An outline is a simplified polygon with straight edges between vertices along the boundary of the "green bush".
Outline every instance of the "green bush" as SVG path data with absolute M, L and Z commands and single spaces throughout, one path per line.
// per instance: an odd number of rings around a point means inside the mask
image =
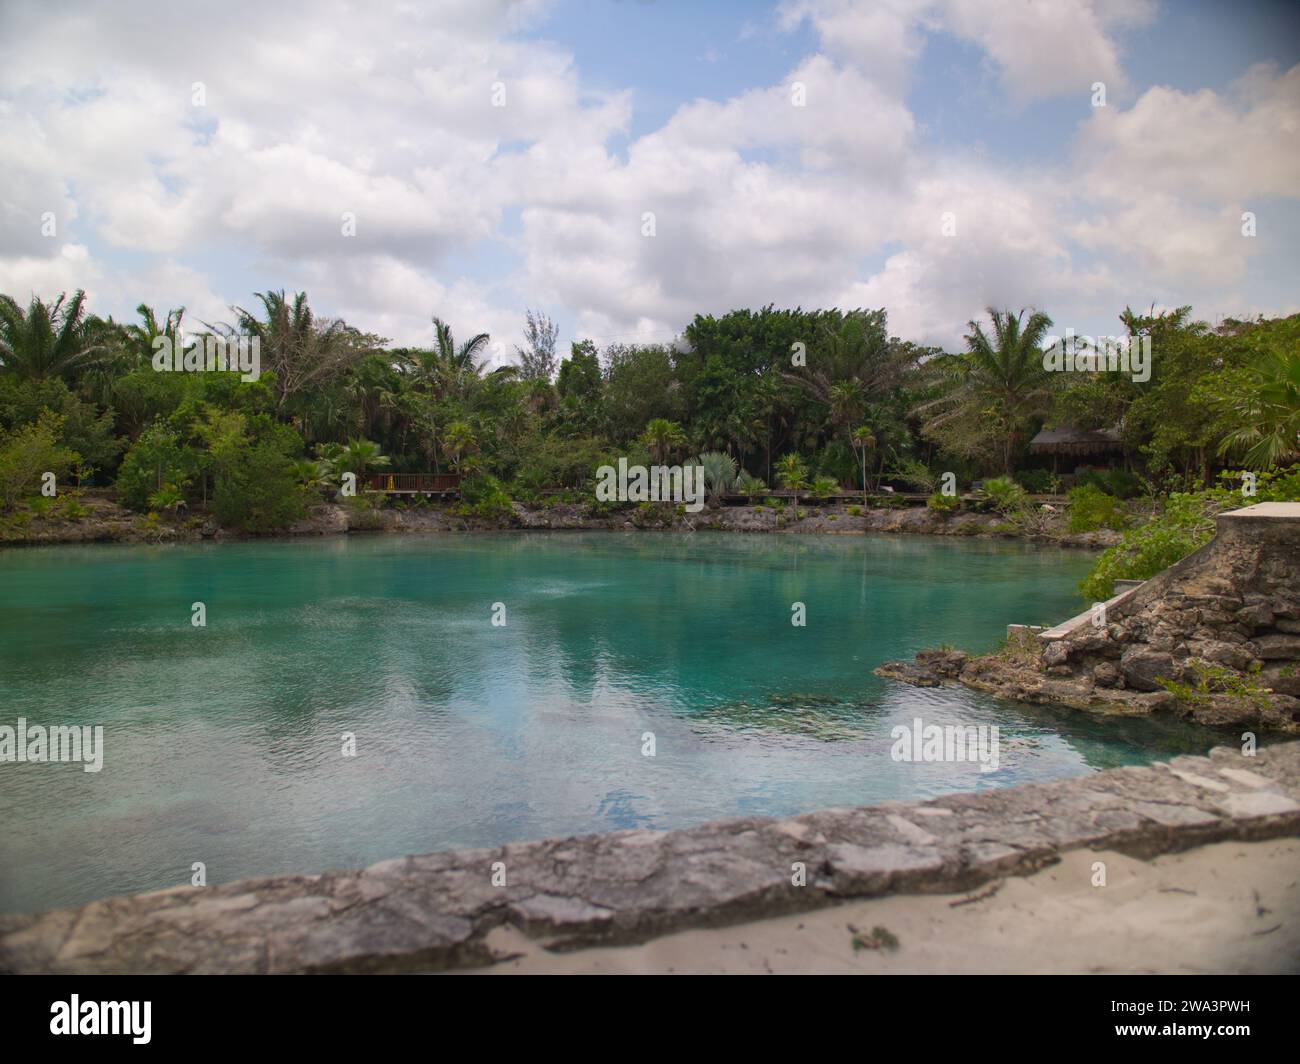
M 1221 512 L 1258 502 L 1275 501 L 1300 501 L 1300 464 L 1286 468 L 1256 474 L 1256 495 L 1243 497 L 1240 491 L 1219 487 L 1193 493 L 1174 493 L 1168 497 L 1161 512 L 1146 524 L 1126 531 L 1120 543 L 1104 552 L 1091 573 L 1079 585 L 1084 596 L 1093 601 L 1103 601 L 1113 594 L 1115 581 L 1119 579 L 1148 579 L 1210 541 L 1215 531 L 1215 517 Z M 1240 473 L 1225 473 L 1224 478 L 1239 479 Z
M 35 422 L 19 426 L 9 433 L 0 432 L 0 512 L 10 512 L 24 497 L 40 492 L 44 472 L 52 472 L 56 478 L 56 485 L 79 460 L 79 455 L 59 443 L 64 420 L 63 416 L 44 411 Z
M 735 490 L 739 493 L 747 496 L 752 502 L 755 497 L 762 495 L 769 489 L 762 479 L 753 476 L 742 469 L 735 480 Z
M 378 530 L 384 528 L 384 520 L 381 511 L 385 501 L 382 496 L 371 494 L 362 494 L 357 496 L 343 497 L 342 504 L 350 511 L 347 522 L 349 530 Z
M 528 439 L 529 450 L 514 479 L 517 495 L 524 491 L 539 492 L 543 489 L 560 487 L 576 489 L 589 489 L 594 482 L 595 470 L 603 464 L 617 465 L 617 457 L 607 452 L 605 443 L 595 438 L 564 439 L 548 436 Z M 649 456 L 637 452 L 629 455 L 629 464 L 646 463 Z
M 939 476 L 935 473 L 924 463 L 916 459 L 903 459 L 889 475 L 893 479 L 900 481 L 906 486 L 919 493 L 924 492 L 930 493 L 936 491 L 939 483 Z
M 116 483 L 117 494 L 123 505 L 140 512 L 150 509 L 149 497 L 169 483 L 183 491 L 197 468 L 197 453 L 183 444 L 176 433 L 161 422 L 155 422 L 144 431 L 125 457 L 120 467 Z
M 1020 470 L 1016 478 L 1022 487 L 1028 492 L 1034 494 L 1054 494 L 1060 486 L 1060 478 L 1055 474 L 1043 469 Z
M 1072 489 L 1069 493 L 1069 532 L 1074 533 L 1083 533 L 1095 531 L 1102 528 L 1121 530 L 1127 525 L 1127 520 L 1116 499 L 1090 484 Z
M 1109 470 L 1088 470 L 1080 476 L 1078 482 L 1079 486 L 1095 486 L 1105 493 L 1119 499 L 1133 498 L 1141 493 L 1142 485 L 1140 480 L 1133 474 L 1123 469 L 1113 469 Z
M 956 496 L 950 496 L 936 492 L 928 497 L 926 501 L 926 507 L 941 514 L 949 514 L 957 510 L 961 504 L 960 498 Z
M 511 498 L 499 480 L 490 474 L 483 473 L 466 479 L 461 486 L 461 498 L 463 503 L 468 505 L 474 515 L 487 520 L 498 520 L 513 513 Z
M 213 513 L 221 525 L 252 533 L 269 533 L 283 530 L 304 516 L 306 509 L 303 490 L 296 478 L 294 460 L 284 453 L 275 440 L 261 440 L 254 446 L 245 445 L 223 452 L 216 469 L 213 499 Z
M 1003 476 L 992 478 L 984 482 L 983 490 L 993 510 L 1002 514 L 1010 514 L 1022 508 L 1026 503 L 1026 494 L 1023 488 L 1011 478 Z
M 1120 543 L 1104 552 L 1091 573 L 1079 585 L 1085 597 L 1093 601 L 1104 601 L 1114 593 L 1115 581 L 1119 579 L 1148 579 L 1192 552 L 1211 539 L 1215 529 L 1214 517 L 1231 505 L 1221 497 L 1230 494 L 1218 489 L 1208 492 L 1171 494 L 1165 505 L 1163 512 L 1147 524 L 1126 533 Z
M 824 500 L 837 493 L 840 486 L 834 477 L 824 476 L 818 476 L 813 480 L 809 491 L 817 499 Z

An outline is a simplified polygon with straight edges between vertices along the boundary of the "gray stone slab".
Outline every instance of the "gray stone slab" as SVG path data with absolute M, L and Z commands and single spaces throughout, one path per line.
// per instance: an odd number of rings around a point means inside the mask
M 362 870 L 256 879 L 205 888 L 177 888 L 38 914 L 0 917 L 0 970 L 17 972 L 118 973 L 398 972 L 444 969 L 491 962 L 488 933 L 509 924 L 554 950 L 642 940 L 664 933 L 810 910 L 848 899 L 897 892 L 960 892 L 1001 876 L 1032 873 L 1073 848 L 1114 848 L 1143 858 L 1216 841 L 1300 835 L 1300 741 L 1265 747 L 1249 758 L 1227 746 L 1204 758 L 1174 758 L 1170 765 L 1113 769 L 1076 779 L 860 809 L 823 811 L 780 820 L 745 817 L 673 832 L 627 831 L 387 860 Z M 506 885 L 492 885 L 495 862 L 506 865 Z

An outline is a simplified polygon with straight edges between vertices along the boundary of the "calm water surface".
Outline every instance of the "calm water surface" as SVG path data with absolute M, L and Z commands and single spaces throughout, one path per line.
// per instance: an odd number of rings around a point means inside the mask
M 0 724 L 101 724 L 105 731 L 104 769 L 95 775 L 74 764 L 0 764 L 0 911 L 33 910 L 188 882 L 193 861 L 205 862 L 210 883 L 258 874 L 358 866 L 396 855 L 573 833 L 638 827 L 671 828 L 737 814 L 776 815 L 1064 777 L 1209 747 L 1218 736 L 1178 726 L 1113 720 L 1017 705 L 955 688 L 917 689 L 874 678 L 877 664 L 943 643 L 991 650 L 1009 622 L 1054 623 L 1083 608 L 1075 588 L 1091 556 L 1010 544 L 915 537 L 825 537 L 534 532 L 154 547 L 60 547 L 0 552 Z M 998 724 L 1001 770 L 983 775 L 975 765 L 892 762 L 890 728 L 919 717 L 927 724 Z M 191 603 L 206 603 L 207 628 L 191 626 Z M 340 756 L 345 731 L 356 734 L 357 757 Z M 793 602 L 806 604 L 807 626 L 791 626 Z M 656 757 L 641 756 L 644 732 L 655 734 Z M 497 602 L 505 604 L 505 627 L 490 623 Z

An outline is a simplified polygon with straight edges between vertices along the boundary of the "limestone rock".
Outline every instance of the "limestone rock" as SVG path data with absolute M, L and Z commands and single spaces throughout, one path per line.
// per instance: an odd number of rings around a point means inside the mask
M 1142 691 L 1153 691 L 1161 689 L 1156 679 L 1177 679 L 1180 670 L 1175 665 L 1171 654 L 1150 650 L 1139 645 L 1127 649 L 1122 656 L 1119 667 L 1127 686 Z

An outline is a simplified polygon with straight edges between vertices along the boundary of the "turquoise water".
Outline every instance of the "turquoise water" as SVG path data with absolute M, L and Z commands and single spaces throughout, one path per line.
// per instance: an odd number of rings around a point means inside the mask
M 60 547 L 0 552 L 0 723 L 103 725 L 103 771 L 89 774 L 76 764 L 0 763 L 0 911 L 33 910 L 189 882 L 193 862 L 204 861 L 211 884 L 250 875 L 356 866 L 407 853 L 621 828 L 670 828 L 738 814 L 775 815 L 1063 777 L 1212 745 L 1207 732 L 1137 721 L 1110 721 L 1010 704 L 957 688 L 917 689 L 874 678 L 873 666 L 941 643 L 991 650 L 1009 622 L 1053 623 L 1081 609 L 1075 586 L 1091 562 L 1086 554 L 954 539 L 532 532 L 147 547 Z M 890 728 L 920 718 L 927 724 L 998 724 L 1001 768 L 986 775 L 971 763 L 910 764 L 892 761 Z M 206 604 L 207 628 L 191 625 L 191 604 Z M 356 734 L 356 757 L 341 756 L 344 732 Z M 795 601 L 806 606 L 806 627 L 790 624 Z M 505 626 L 492 626 L 494 602 L 505 605 Z M 641 754 L 646 732 L 654 733 L 655 757 Z

